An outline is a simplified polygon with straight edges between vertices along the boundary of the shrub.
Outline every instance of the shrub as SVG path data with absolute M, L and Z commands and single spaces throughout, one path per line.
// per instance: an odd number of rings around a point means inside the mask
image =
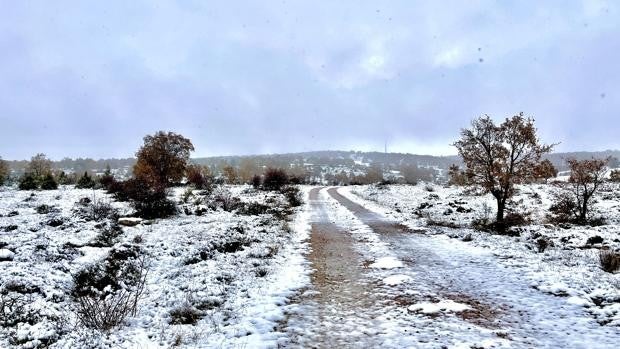
M 208 168 L 197 165 L 192 165 L 187 167 L 186 173 L 187 181 L 188 183 L 193 185 L 197 189 L 211 191 L 212 188 L 213 178 Z
M 550 245 L 551 242 L 546 238 L 545 237 L 541 237 L 537 239 L 536 242 L 537 251 L 540 253 L 544 252 Z
M 223 187 L 219 187 L 218 189 L 214 190 L 209 199 L 209 208 L 216 210 L 220 208 L 225 211 L 230 212 L 236 209 L 243 207 L 243 204 L 239 198 L 234 196 L 230 191 Z
M 0 157 L 0 186 L 1 186 L 5 183 L 8 178 L 10 172 L 9 167 L 7 162 Z
M 285 186 L 280 190 L 283 195 L 284 193 L 284 195 L 288 202 L 291 207 L 297 207 L 302 205 L 303 201 L 302 196 L 298 187 L 292 186 Z
M 245 203 L 238 209 L 238 213 L 244 215 L 257 215 L 266 214 L 269 210 L 269 206 L 256 202 L 252 202 L 248 203 Z
M 555 195 L 553 203 L 549 209 L 550 214 L 548 219 L 552 222 L 559 223 L 574 222 L 578 211 L 577 204 L 573 198 L 566 192 L 561 192 Z
M 262 185 L 265 190 L 275 191 L 281 189 L 284 185 L 288 184 L 288 177 L 286 173 L 283 169 L 268 168 L 265 172 Z
M 30 295 L 21 293 L 14 290 L 10 290 L 4 287 L 0 292 L 0 327 L 13 327 L 20 323 L 27 323 L 34 326 L 38 321 L 38 314 L 31 309 L 28 305 L 32 303 Z
M 122 228 L 118 224 L 114 224 L 110 226 L 105 226 L 101 228 L 98 234 L 90 245 L 94 247 L 111 247 L 117 242 L 118 238 L 123 232 Z
M 47 173 L 43 178 L 41 182 L 41 189 L 46 190 L 54 190 L 58 188 L 58 185 L 53 176 L 51 173 Z
M 138 200 L 142 200 L 150 190 L 147 183 L 139 179 L 132 178 L 125 181 L 113 183 L 108 190 L 108 192 L 114 195 L 117 200 L 122 201 Z
M 83 326 L 105 332 L 120 325 L 126 317 L 136 313 L 138 302 L 142 295 L 148 270 L 144 256 L 142 256 L 140 247 L 136 245 L 124 245 L 111 249 L 103 263 L 95 264 L 80 270 L 73 278 L 74 284 L 71 294 L 75 302 L 77 318 Z
M 108 165 L 103 175 L 98 178 L 98 181 L 102 188 L 106 189 L 107 190 L 111 187 L 116 180 L 115 179 L 111 172 L 109 165 Z
M 599 252 L 599 259 L 602 269 L 607 272 L 612 273 L 620 269 L 620 253 L 607 249 L 601 249 Z
M 252 178 L 251 182 L 254 189 L 258 189 L 260 188 L 262 183 L 262 179 L 260 175 L 254 175 Z
M 38 185 L 33 175 L 29 173 L 25 173 L 20 179 L 19 182 L 19 189 L 22 190 L 34 190 L 38 188 Z
M 620 182 L 620 171 L 619 169 L 615 169 L 611 171 L 609 180 L 613 182 Z
M 529 220 L 527 215 L 525 214 L 520 213 L 516 212 L 511 212 L 506 215 L 504 219 L 504 223 L 506 228 L 517 226 L 522 226 L 528 224 Z
M 170 311 L 170 324 L 177 324 L 192 325 L 196 324 L 199 319 L 201 318 L 202 314 L 200 311 L 190 304 L 184 304 Z
M 90 189 L 94 188 L 96 183 L 95 182 L 91 176 L 86 172 L 84 172 L 84 173 L 78 180 L 76 184 L 76 188 L 83 189 Z
M 168 199 L 165 191 L 149 191 L 151 190 L 141 193 L 139 198 L 134 200 L 132 204 L 138 216 L 147 219 L 164 218 L 177 214 L 175 203 Z
M 104 201 L 100 200 L 95 200 L 90 206 L 90 218 L 95 221 L 100 221 L 107 218 L 113 218 L 116 216 L 116 212 L 109 202 Z
M 57 173 L 57 180 L 60 185 L 74 185 L 77 183 L 76 174 L 72 173 L 68 175 L 63 171 L 61 171 Z

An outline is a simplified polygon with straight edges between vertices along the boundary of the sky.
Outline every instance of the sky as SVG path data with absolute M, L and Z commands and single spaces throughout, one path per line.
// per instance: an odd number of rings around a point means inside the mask
M 457 154 L 452 144 L 472 119 L 486 113 L 498 121 L 522 111 L 535 119 L 542 141 L 559 144 L 557 151 L 619 149 L 620 141 L 620 3 L 613 1 L 266 1 L 22 1 L 0 0 L 0 156 L 6 159 L 26 159 L 41 151 L 53 159 L 68 157 L 132 157 L 146 135 L 161 130 L 177 132 L 192 140 L 196 157 L 327 150 L 383 151 L 386 143 L 388 151 L 438 155 Z

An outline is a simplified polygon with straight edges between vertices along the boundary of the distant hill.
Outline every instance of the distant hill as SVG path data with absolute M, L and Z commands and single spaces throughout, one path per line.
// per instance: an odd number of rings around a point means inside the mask
M 355 151 L 314 151 L 297 153 L 205 157 L 192 159 L 195 163 L 209 166 L 215 172 L 227 165 L 239 168 L 251 163 L 253 169 L 261 169 L 265 167 L 302 168 L 318 177 L 326 173 L 335 174 L 345 172 L 351 174 L 360 174 L 366 172 L 369 167 L 378 167 L 387 173 L 394 172 L 406 167 L 415 167 L 434 171 L 440 177 L 451 164 L 463 164 L 459 156 L 438 156 L 401 153 L 365 152 Z M 53 162 L 54 169 L 80 173 L 86 171 L 97 173 L 103 171 L 108 164 L 118 174 L 129 175 L 135 162 L 135 158 L 113 159 L 95 159 L 84 158 L 72 159 L 66 158 L 60 161 Z M 546 156 L 561 171 L 568 169 L 565 160 L 573 157 L 578 159 L 599 158 L 612 158 L 611 167 L 619 167 L 620 151 L 616 150 L 605 150 L 607 151 L 554 153 Z M 22 173 L 27 165 L 26 160 L 8 162 L 13 173 L 18 175 Z

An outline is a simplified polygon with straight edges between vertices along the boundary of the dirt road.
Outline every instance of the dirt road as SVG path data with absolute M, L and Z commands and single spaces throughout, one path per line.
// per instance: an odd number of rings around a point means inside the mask
M 524 275 L 501 266 L 493 255 L 484 251 L 466 248 L 438 237 L 424 235 L 389 220 L 341 194 L 337 188 L 315 188 L 310 193 L 310 204 L 313 211 L 310 260 L 315 270 L 311 288 L 296 300 L 299 304 L 296 312 L 290 316 L 285 327 L 294 340 L 285 347 L 324 348 L 445 348 L 452 347 L 475 348 L 499 347 L 524 348 L 614 348 L 619 329 L 600 326 L 585 315 L 581 308 L 567 303 L 565 299 L 545 294 L 530 287 Z M 372 268 L 377 262 L 385 259 L 395 261 L 394 266 Z M 385 245 L 378 251 L 368 241 Z

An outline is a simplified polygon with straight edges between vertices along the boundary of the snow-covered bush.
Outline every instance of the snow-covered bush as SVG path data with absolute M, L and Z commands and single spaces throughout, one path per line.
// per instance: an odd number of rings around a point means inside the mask
M 612 273 L 616 271 L 620 270 L 620 253 L 613 251 L 609 249 L 601 249 L 599 252 L 599 258 L 601 266 L 606 272 Z
M 208 205 L 212 210 L 222 209 L 223 211 L 230 212 L 239 208 L 243 207 L 241 200 L 237 197 L 233 195 L 231 191 L 222 186 L 220 186 L 212 192 L 208 200 L 209 201 Z
M 76 315 L 83 326 L 101 331 L 106 332 L 120 325 L 128 315 L 135 315 L 139 301 L 144 291 L 147 272 L 146 259 L 138 245 L 122 245 L 111 250 L 105 260 L 101 263 L 90 265 L 73 276 L 74 285 L 71 294 L 74 299 Z
M 298 207 L 302 205 L 303 201 L 301 193 L 298 187 L 292 186 L 285 186 L 280 190 L 287 200 L 288 204 L 292 207 Z

